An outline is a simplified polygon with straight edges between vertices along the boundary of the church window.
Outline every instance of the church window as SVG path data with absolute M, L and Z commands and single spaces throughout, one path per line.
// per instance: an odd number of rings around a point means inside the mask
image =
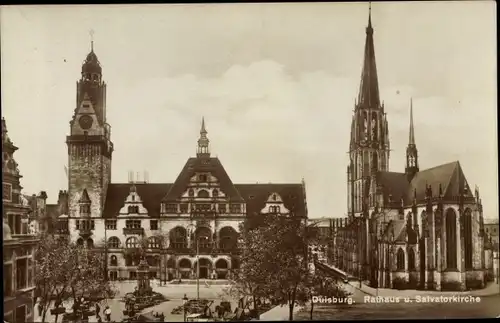
M 220 192 L 216 189 L 215 188 L 212 192 L 212 196 L 214 197 L 218 197 L 219 193 Z
M 198 193 L 198 197 L 201 198 L 208 198 L 209 196 L 209 194 L 207 190 L 200 190 Z
M 189 197 L 194 197 L 194 191 L 191 187 L 191 189 L 189 189 L 188 193 Z
M 473 254 L 472 246 L 473 248 L 472 233 L 472 214 L 471 209 L 467 208 L 464 213 L 463 223 L 464 233 L 464 247 L 465 265 L 465 269 L 472 269 L 473 265 Z
M 116 249 L 120 247 L 120 241 L 118 237 L 110 237 L 108 240 L 108 248 L 112 248 Z
M 397 260 L 396 264 L 397 266 L 397 270 L 404 270 L 405 268 L 405 257 L 404 252 L 400 247 L 397 252 Z
M 457 250 L 456 221 L 456 215 L 455 211 L 451 208 L 446 211 L 446 215 L 445 219 L 446 223 L 445 229 L 446 227 L 446 269 L 457 269 Z
M 105 220 L 105 225 L 107 230 L 116 230 L 117 228 L 117 220 Z
M 409 270 L 415 270 L 416 266 L 415 265 L 415 253 L 413 248 L 410 248 L 408 256 L 408 266 Z

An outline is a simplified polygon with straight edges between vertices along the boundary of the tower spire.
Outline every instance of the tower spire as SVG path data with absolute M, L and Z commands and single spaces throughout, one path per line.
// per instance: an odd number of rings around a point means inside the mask
M 363 67 L 358 98 L 358 106 L 363 106 L 367 108 L 375 109 L 380 106 L 380 102 L 377 72 L 374 47 L 373 32 L 371 14 L 371 1 L 370 3 L 369 10 L 368 25 L 366 28 L 366 35 L 364 57 Z
M 91 40 L 91 52 L 95 51 L 94 50 L 93 46 L 94 44 L 94 31 L 92 28 L 89 32 Z
M 207 136 L 207 134 L 204 117 L 202 117 L 202 120 L 200 132 L 200 137 L 198 140 L 197 157 L 210 157 L 209 144 L 209 140 Z
M 418 152 L 415 141 L 414 125 L 413 120 L 413 108 L 412 99 L 410 99 L 410 113 L 409 136 L 409 140 L 408 145 L 406 151 L 406 165 L 405 172 L 409 181 L 412 179 L 415 174 L 419 171 L 418 162 Z
M 411 145 L 415 146 L 415 136 L 414 131 L 413 114 L 413 110 L 412 97 L 410 100 L 410 120 L 409 139 L 409 145 Z

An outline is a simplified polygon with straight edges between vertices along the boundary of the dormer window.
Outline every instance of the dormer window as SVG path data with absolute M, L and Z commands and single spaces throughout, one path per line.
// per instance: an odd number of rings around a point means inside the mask
M 214 189 L 212 193 L 213 197 L 218 197 L 219 193 L 217 189 Z
M 275 201 L 277 200 L 277 195 L 275 194 L 272 195 L 272 200 Z
M 135 205 L 132 205 L 128 206 L 128 213 L 131 214 L 138 214 L 139 212 L 139 206 Z
M 188 193 L 189 197 L 194 197 L 194 191 L 191 187 L 191 189 L 189 189 Z

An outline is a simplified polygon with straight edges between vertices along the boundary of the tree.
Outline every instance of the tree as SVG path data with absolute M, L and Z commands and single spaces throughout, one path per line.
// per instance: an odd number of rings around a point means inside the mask
M 38 294 L 42 297 L 42 322 L 45 322 L 47 312 L 50 306 L 51 300 L 54 300 L 56 309 L 66 300 L 71 298 L 77 300 L 84 296 L 91 297 L 108 298 L 114 296 L 115 292 L 112 285 L 107 281 L 103 268 L 104 260 L 103 255 L 100 251 L 90 250 L 67 240 L 48 235 L 42 238 L 35 255 L 36 265 L 35 282 Z M 55 321 L 57 322 L 58 316 L 57 311 Z
M 314 231 L 304 223 L 303 219 L 278 215 L 263 215 L 261 224 L 256 225 L 255 221 L 242 227 L 242 241 L 241 246 L 242 250 L 241 269 L 236 277 L 236 285 L 238 289 L 254 296 L 270 295 L 276 303 L 289 306 L 289 320 L 293 320 L 294 309 L 297 304 L 302 305 L 312 300 L 312 296 L 320 289 L 324 290 L 328 289 L 333 293 L 340 290 L 334 280 L 327 280 L 325 276 L 318 272 L 311 271 L 308 250 L 309 244 L 315 242 L 317 236 Z M 328 288 L 324 283 L 328 281 Z
M 267 296 L 268 272 L 266 266 L 270 265 L 262 256 L 268 248 L 272 247 L 270 239 L 265 239 L 263 235 L 265 231 L 251 229 L 246 226 L 247 223 L 243 223 L 239 226 L 242 237 L 239 246 L 241 251 L 240 260 L 240 265 L 239 269 L 233 270 L 233 275 L 231 285 L 224 291 L 232 297 L 239 299 L 243 298 L 247 299 L 250 298 L 253 300 L 254 310 L 258 309 L 257 298 Z

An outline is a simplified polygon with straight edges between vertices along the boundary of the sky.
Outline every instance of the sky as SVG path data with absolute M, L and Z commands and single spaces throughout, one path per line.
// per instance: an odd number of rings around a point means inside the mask
M 286 3 L 278 4 L 109 5 L 65 6 L 2 6 L 0 10 L 2 114 L 6 119 L 10 137 L 20 149 L 16 153 L 25 194 L 47 191 L 49 203 L 56 203 L 58 191 L 68 186 L 64 168 L 68 161 L 65 140 L 76 104 L 76 85 L 84 58 L 90 50 L 90 30 L 94 31 L 94 48 L 103 68 L 103 78 L 107 84 L 107 116 L 115 149 L 113 156 L 112 182 L 128 182 L 128 171 L 149 172 L 149 182 L 173 182 L 189 157 L 195 155 L 201 120 L 204 115 L 213 156 L 218 156 L 234 183 L 299 183 L 304 177 L 310 218 L 346 216 L 347 192 L 346 170 L 352 112 L 359 87 L 368 14 L 368 3 Z M 376 2 L 371 5 L 380 93 L 385 104 L 390 130 L 392 171 L 403 171 L 408 140 L 409 102 L 413 98 L 415 133 L 421 170 L 459 159 L 471 187 L 479 185 L 486 217 L 498 217 L 496 102 L 496 13 L 494 1 L 449 2 Z

